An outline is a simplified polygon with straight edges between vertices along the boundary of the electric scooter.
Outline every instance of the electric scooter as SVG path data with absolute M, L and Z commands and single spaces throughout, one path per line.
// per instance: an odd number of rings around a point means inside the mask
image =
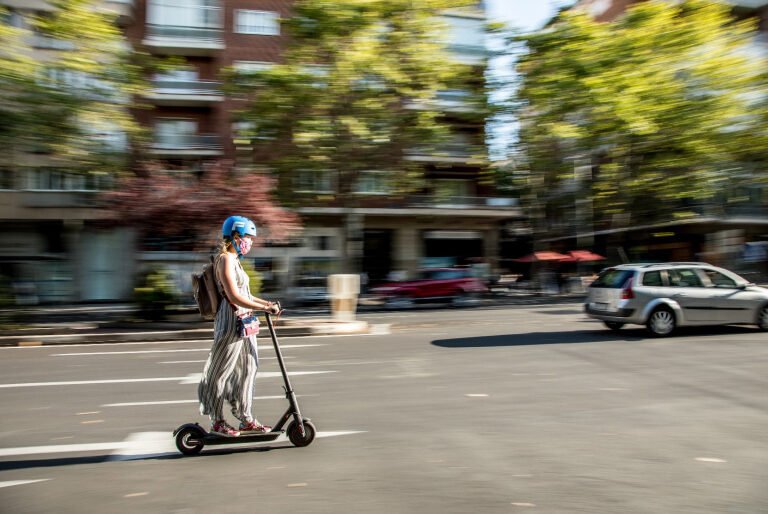
M 173 433 L 178 450 L 183 454 L 189 456 L 199 454 L 205 446 L 268 442 L 277 440 L 281 435 L 286 434 L 291 443 L 297 447 L 306 447 L 315 439 L 316 429 L 309 418 L 304 418 L 300 411 L 297 399 L 290 382 L 277 338 L 272 318 L 270 313 L 264 313 L 284 382 L 284 388 L 289 404 L 288 408 L 270 432 L 241 432 L 240 436 L 230 437 L 207 431 L 197 423 L 187 423 L 177 428 Z

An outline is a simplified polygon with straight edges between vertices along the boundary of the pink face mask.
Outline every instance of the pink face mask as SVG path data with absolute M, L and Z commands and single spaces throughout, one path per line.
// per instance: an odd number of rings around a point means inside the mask
M 238 246 L 240 255 L 245 255 L 249 253 L 252 247 L 253 241 L 249 237 L 244 237 L 239 239 Z

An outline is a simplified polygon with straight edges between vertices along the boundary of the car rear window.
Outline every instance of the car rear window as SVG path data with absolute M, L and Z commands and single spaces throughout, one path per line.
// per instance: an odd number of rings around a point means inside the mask
M 634 274 L 634 270 L 627 270 L 609 269 L 600 273 L 597 279 L 593 281 L 590 287 L 607 288 L 622 288 L 625 284 Z

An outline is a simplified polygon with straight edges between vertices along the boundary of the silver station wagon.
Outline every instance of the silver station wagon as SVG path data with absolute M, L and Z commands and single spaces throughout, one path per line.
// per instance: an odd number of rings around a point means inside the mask
M 589 287 L 584 309 L 589 317 L 603 321 L 608 328 L 619 331 L 625 324 L 645 325 L 652 336 L 662 337 L 671 334 L 676 327 L 736 324 L 756 324 L 761 330 L 768 331 L 768 289 L 756 286 L 733 272 L 704 263 L 660 263 L 656 264 L 626 264 L 604 269 Z

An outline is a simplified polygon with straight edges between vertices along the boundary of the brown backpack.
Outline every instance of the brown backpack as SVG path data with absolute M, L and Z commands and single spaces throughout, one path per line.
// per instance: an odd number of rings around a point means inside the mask
M 219 305 L 223 299 L 222 294 L 215 275 L 215 262 L 214 256 L 210 257 L 211 262 L 205 265 L 200 273 L 192 273 L 192 289 L 193 295 L 201 316 L 206 319 L 212 319 L 216 316 Z

